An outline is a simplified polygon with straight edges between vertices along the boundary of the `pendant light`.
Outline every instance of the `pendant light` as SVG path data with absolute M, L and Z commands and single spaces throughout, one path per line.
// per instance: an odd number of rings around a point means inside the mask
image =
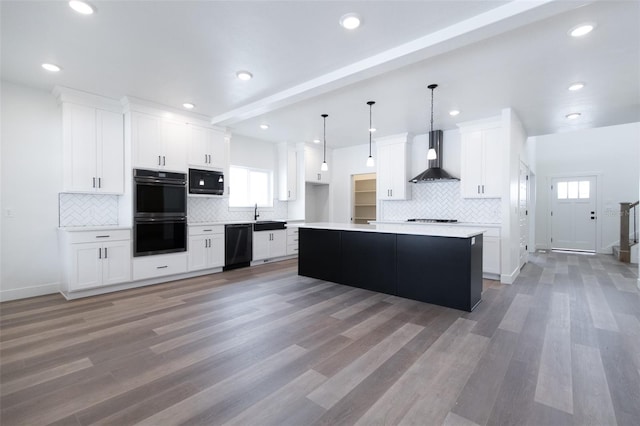
M 435 84 L 432 84 L 427 87 L 431 90 L 431 117 L 430 124 L 431 128 L 430 129 L 432 133 L 433 131 L 433 116 L 434 94 L 434 90 L 439 85 Z M 427 159 L 430 160 L 434 160 L 438 157 L 437 156 L 436 152 L 432 145 L 432 141 L 428 141 L 430 146 L 427 155 Z
M 328 114 L 322 114 L 323 120 L 323 133 L 324 147 L 323 158 L 323 162 L 320 168 L 321 171 L 328 171 L 328 166 L 326 162 L 326 119 L 328 116 Z
M 367 158 L 366 165 L 368 167 L 374 167 L 375 165 L 374 159 L 372 156 L 371 147 L 372 149 L 372 132 L 376 130 L 372 127 L 372 105 L 375 104 L 375 101 L 369 101 L 368 100 L 367 105 L 369 105 L 370 110 L 369 131 L 369 157 Z

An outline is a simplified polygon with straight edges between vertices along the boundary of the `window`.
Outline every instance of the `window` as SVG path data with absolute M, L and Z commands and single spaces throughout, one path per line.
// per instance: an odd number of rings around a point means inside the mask
M 557 199 L 589 199 L 590 195 L 590 181 L 566 181 L 562 182 L 557 182 Z
M 268 170 L 264 170 L 235 166 L 230 166 L 230 186 L 229 207 L 254 207 L 256 203 L 260 207 L 273 207 L 272 182 L 272 172 Z

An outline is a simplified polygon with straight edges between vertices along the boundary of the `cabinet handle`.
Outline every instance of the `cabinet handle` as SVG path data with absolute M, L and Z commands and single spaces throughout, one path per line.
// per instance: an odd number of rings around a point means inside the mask
M 210 232 L 213 230 L 211 229 L 204 229 L 203 232 Z
M 96 179 L 95 177 L 91 178 L 93 179 L 93 182 L 92 187 L 95 188 L 96 186 Z
M 292 191 L 288 190 L 288 198 L 291 198 L 291 192 Z
M 393 196 L 393 191 L 392 188 L 390 191 L 390 195 Z
M 162 163 L 163 166 L 166 165 L 166 157 L 164 156 L 162 156 L 163 160 L 163 165 Z
M 158 156 L 158 165 L 161 165 L 161 156 Z
M 209 241 L 209 248 L 213 247 L 212 246 L 211 239 L 207 240 Z
M 477 188 L 477 193 L 480 194 L 480 185 L 478 185 Z
M 107 259 L 108 257 L 108 249 L 106 246 L 104 249 L 104 258 Z
M 164 269 L 168 267 L 168 265 L 163 265 L 165 266 L 161 266 L 155 267 L 158 269 Z
M 208 163 L 211 164 L 212 160 L 211 159 L 211 155 L 208 155 Z
M 102 178 L 98 177 L 98 188 L 101 188 L 101 179 Z
M 102 259 L 102 248 L 99 248 L 99 259 Z
M 205 248 L 208 248 L 208 240 L 206 239 L 204 240 L 205 244 Z
M 482 186 L 482 191 L 483 195 L 485 193 L 485 189 L 483 184 Z
M 108 238 L 111 236 L 109 235 L 100 235 L 96 236 L 96 238 Z

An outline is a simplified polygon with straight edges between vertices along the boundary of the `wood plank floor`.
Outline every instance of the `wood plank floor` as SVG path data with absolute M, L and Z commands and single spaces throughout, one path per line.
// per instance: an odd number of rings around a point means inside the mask
M 5 425 L 132 425 L 377 425 L 390 424 L 451 425 L 637 425 L 640 420 L 640 298 L 636 287 L 637 269 L 618 262 L 612 257 L 550 253 L 533 255 L 513 286 L 486 281 L 482 302 L 472 314 L 298 276 L 296 260 L 265 265 L 68 302 L 57 294 L 0 304 L 0 424 Z

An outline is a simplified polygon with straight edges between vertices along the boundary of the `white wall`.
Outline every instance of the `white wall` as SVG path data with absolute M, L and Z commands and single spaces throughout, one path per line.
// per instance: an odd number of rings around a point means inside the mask
M 632 202 L 638 200 L 639 188 L 639 171 L 638 162 L 640 147 L 640 122 L 621 125 L 540 136 L 530 139 L 535 146 L 537 179 L 536 234 L 536 248 L 549 248 L 550 234 L 548 220 L 550 189 L 550 181 L 553 176 L 574 175 L 598 175 L 598 231 L 600 235 L 597 251 L 603 253 L 611 253 L 611 247 L 619 243 L 619 202 Z
M 527 136 L 519 118 L 511 108 L 504 108 L 501 113 L 502 129 L 505 147 L 505 160 L 501 174 L 505 177 L 502 195 L 501 258 L 501 282 L 510 284 L 514 282 L 520 271 L 520 237 L 519 214 L 519 193 L 520 161 L 529 164 L 526 146 Z
M 62 186 L 62 125 L 61 112 L 53 95 L 47 92 L 2 81 L 1 93 L 1 155 L 2 232 L 0 300 L 8 300 L 56 292 L 60 278 L 57 238 L 58 214 L 58 194 Z M 11 210 L 13 217 L 7 217 L 7 210 Z

